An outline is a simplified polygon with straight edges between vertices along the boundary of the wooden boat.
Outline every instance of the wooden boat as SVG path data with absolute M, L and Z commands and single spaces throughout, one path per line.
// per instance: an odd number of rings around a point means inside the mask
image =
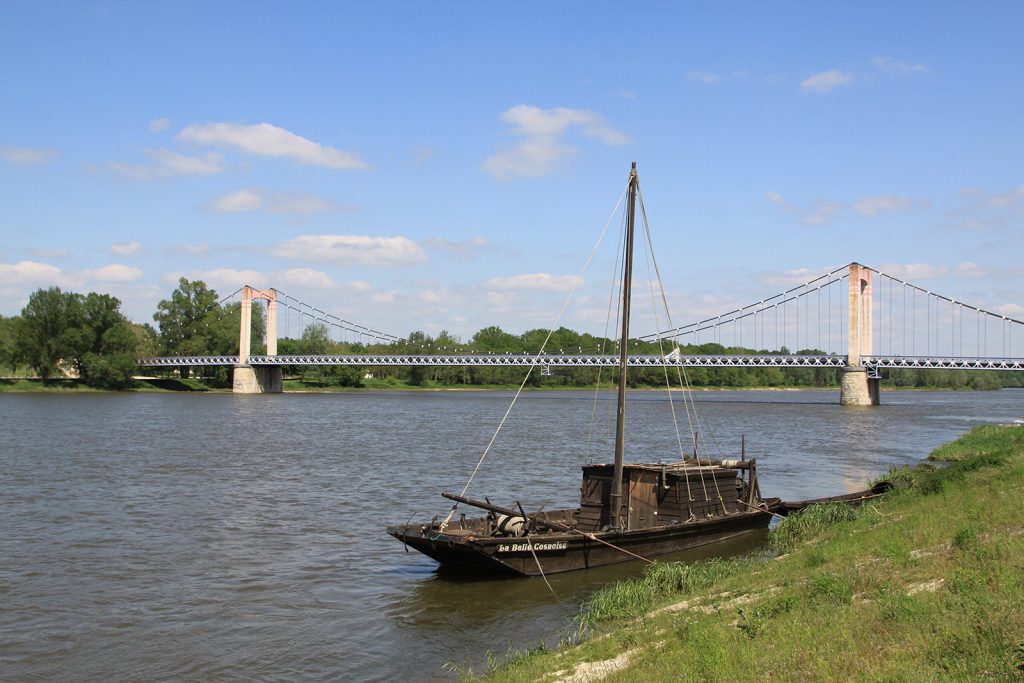
M 712 460 L 700 457 L 695 437 L 693 452 L 672 463 L 624 463 L 627 364 L 635 209 L 639 186 L 635 163 L 629 177 L 623 266 L 620 351 L 614 463 L 583 465 L 580 503 L 578 508 L 529 514 L 516 502 L 516 510 L 450 493 L 442 494 L 455 502 L 487 510 L 487 517 L 452 520 L 455 506 L 444 521 L 388 527 L 387 532 L 408 546 L 446 565 L 487 573 L 535 576 L 649 558 L 716 542 L 768 526 L 779 499 L 762 499 L 757 479 L 756 460 L 744 458 Z
M 866 501 L 877 497 L 893 489 L 893 484 L 884 480 L 877 483 L 868 489 L 834 496 L 796 501 L 782 501 L 773 511 L 780 515 L 784 516 L 801 511 L 809 506 L 817 504 L 840 503 L 856 506 Z

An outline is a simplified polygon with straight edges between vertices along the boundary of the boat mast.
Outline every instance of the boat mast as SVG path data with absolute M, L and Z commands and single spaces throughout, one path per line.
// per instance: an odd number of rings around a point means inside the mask
M 638 183 L 635 161 L 633 162 L 629 178 L 623 279 L 622 324 L 620 347 L 615 453 L 612 487 L 610 495 L 610 521 L 612 528 L 620 529 L 626 526 L 621 517 L 621 508 L 624 450 L 626 394 L 632 270 L 635 212 L 635 206 Z

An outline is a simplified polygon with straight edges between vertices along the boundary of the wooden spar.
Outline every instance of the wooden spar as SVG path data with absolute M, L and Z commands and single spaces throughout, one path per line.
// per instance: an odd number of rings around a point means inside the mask
M 781 515 L 766 509 L 760 508 L 754 505 L 749 504 L 741 500 L 737 500 L 736 502 L 749 508 L 752 510 L 765 513 L 771 515 L 780 519 L 784 519 L 784 516 Z
M 624 450 L 628 346 L 630 314 L 632 267 L 635 215 L 635 207 L 638 179 L 635 162 L 633 162 L 629 178 L 623 279 L 622 328 L 620 343 L 619 378 L 618 387 L 615 454 L 612 486 L 610 494 L 610 520 L 613 528 L 624 528 L 621 518 L 621 508 Z
M 578 534 L 647 563 L 652 565 L 653 561 L 602 539 L 594 535 L 557 522 L 553 522 L 536 517 L 532 517 L 533 521 L 538 525 L 547 527 L 554 530 Z M 455 501 L 460 502 L 503 515 L 516 516 L 515 511 L 450 493 L 443 491 L 442 496 Z
M 449 499 L 483 509 L 492 512 L 512 517 L 516 516 L 520 516 L 520 512 L 488 503 L 483 502 L 447 492 L 443 492 L 442 496 Z M 523 512 L 524 522 L 532 521 L 538 525 L 547 527 L 554 530 L 575 533 L 583 533 L 567 525 L 542 519 L 538 517 L 529 518 Z

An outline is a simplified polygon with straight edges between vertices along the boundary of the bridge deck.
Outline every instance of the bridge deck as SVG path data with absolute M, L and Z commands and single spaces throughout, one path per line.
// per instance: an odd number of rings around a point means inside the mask
M 412 354 L 363 354 L 359 355 L 302 355 L 250 356 L 249 365 L 281 365 L 304 366 L 327 365 L 371 366 L 501 366 L 526 367 L 536 365 L 554 367 L 610 367 L 619 365 L 618 355 L 555 355 L 507 354 L 418 355 Z M 835 355 L 682 355 L 675 357 L 629 355 L 628 364 L 633 367 L 827 367 L 840 368 L 848 365 L 847 356 Z M 1024 358 L 958 358 L 879 356 L 861 357 L 861 366 L 875 371 L 885 368 L 983 370 L 1024 370 Z M 215 366 L 239 364 L 239 356 L 178 356 L 174 357 L 150 357 L 137 359 L 140 366 L 153 367 Z

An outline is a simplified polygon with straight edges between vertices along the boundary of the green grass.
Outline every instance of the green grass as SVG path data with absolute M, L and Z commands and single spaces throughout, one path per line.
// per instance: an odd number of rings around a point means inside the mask
M 618 583 L 593 595 L 578 617 L 584 642 L 552 651 L 519 652 L 493 659 L 489 681 L 553 681 L 587 662 L 607 661 L 629 650 L 628 665 L 603 677 L 602 681 L 733 681 L 796 680 L 939 681 L 1024 680 L 1024 427 L 980 427 L 932 455 L 951 464 L 907 469 L 898 473 L 899 488 L 859 508 L 816 506 L 786 520 L 770 533 L 772 546 L 786 553 L 773 559 L 716 560 L 688 565 L 655 563 L 639 579 Z
M 89 387 L 77 379 L 55 379 L 48 382 L 33 378 L 29 379 L 0 379 L 0 393 L 93 393 L 111 391 Z M 120 391 L 139 392 L 197 392 L 230 391 L 230 387 L 218 387 L 199 379 L 153 378 L 147 379 L 134 379 L 130 387 Z

